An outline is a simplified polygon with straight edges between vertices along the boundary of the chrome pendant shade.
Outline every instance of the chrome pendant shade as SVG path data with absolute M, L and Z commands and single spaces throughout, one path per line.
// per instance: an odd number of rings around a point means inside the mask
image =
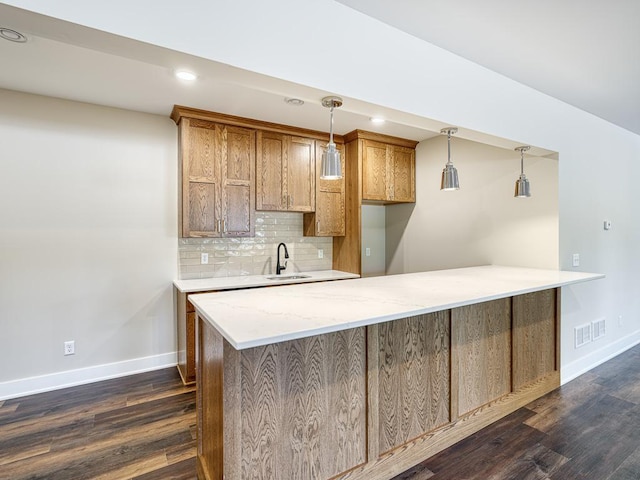
M 521 146 L 515 148 L 515 151 L 519 151 L 521 155 L 521 173 L 515 184 L 515 190 L 514 197 L 519 198 L 526 198 L 531 196 L 530 185 L 529 181 L 524 173 L 524 152 L 529 150 L 531 146 Z
M 449 191 L 451 190 L 459 190 L 459 181 L 457 169 L 453 165 L 451 161 L 451 151 L 450 147 L 451 139 L 451 135 L 457 133 L 457 128 L 453 127 L 441 129 L 441 133 L 447 134 L 448 150 L 447 162 L 442 172 L 441 185 L 441 190 Z
M 323 152 L 321 166 L 321 179 L 330 180 L 342 178 L 341 157 L 340 153 L 337 149 L 335 144 L 333 141 L 333 112 L 334 108 L 339 108 L 343 103 L 341 97 L 330 96 L 322 99 L 322 105 L 325 107 L 330 108 L 330 138 L 326 150 Z

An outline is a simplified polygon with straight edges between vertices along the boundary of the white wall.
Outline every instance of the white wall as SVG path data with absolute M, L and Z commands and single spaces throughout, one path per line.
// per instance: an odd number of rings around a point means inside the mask
M 175 363 L 175 340 L 171 283 L 177 272 L 177 137 L 175 124 L 168 118 L 0 90 L 0 146 L 0 273 L 0 397 L 141 369 Z M 63 341 L 75 339 L 76 355 L 63 357 Z
M 443 191 L 439 189 L 442 169 L 447 159 L 447 137 L 442 135 L 422 142 L 416 148 L 416 205 L 391 205 L 387 207 L 387 273 L 392 274 L 490 264 L 539 268 L 558 268 L 558 162 L 552 159 L 531 157 L 525 158 L 525 172 L 531 183 L 532 197 L 526 199 L 514 198 L 514 184 L 520 173 L 520 153 L 453 137 L 451 141 L 451 158 L 459 173 L 461 189 L 457 191 Z
M 392 28 L 332 0 L 294 0 L 214 2 L 191 0 L 186 8 L 184 2 L 115 0 L 99 3 L 76 0 L 16 0 L 4 2 L 78 23 L 316 88 L 482 132 L 559 152 L 559 264 L 569 270 L 572 252 L 581 253 L 581 270 L 606 273 L 607 279 L 562 289 L 562 375 L 564 380 L 640 340 L 640 306 L 638 302 L 640 259 L 640 226 L 633 208 L 640 203 L 640 191 L 634 185 L 640 173 L 640 136 L 634 134 Z M 604 338 L 578 351 L 571 347 L 573 326 L 605 316 L 609 327 Z M 605 233 L 602 229 L 603 216 L 613 221 L 614 230 Z M 175 35 L 175 25 L 189 25 L 189 35 Z M 607 181 L 613 175 L 621 180 L 615 183 Z M 623 314 L 622 327 L 615 319 Z
M 386 227 L 385 223 L 386 213 L 386 206 L 380 205 L 362 205 L 361 210 L 361 240 L 362 250 L 361 254 L 362 276 L 374 276 L 385 275 L 386 271 Z M 368 247 L 370 256 L 366 255 Z

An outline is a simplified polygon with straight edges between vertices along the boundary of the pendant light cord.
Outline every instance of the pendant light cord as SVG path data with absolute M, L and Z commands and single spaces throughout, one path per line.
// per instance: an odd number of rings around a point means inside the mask
M 451 130 L 447 131 L 448 139 L 448 158 L 447 165 L 451 165 L 450 145 L 451 134 Z
M 330 136 L 329 143 L 332 144 L 333 144 L 333 115 L 334 105 L 332 104 L 330 108 Z

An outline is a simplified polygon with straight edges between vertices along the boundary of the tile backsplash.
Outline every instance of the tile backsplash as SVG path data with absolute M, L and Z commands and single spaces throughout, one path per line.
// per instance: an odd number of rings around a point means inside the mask
M 327 270 L 332 268 L 332 248 L 333 242 L 331 237 L 303 237 L 303 214 L 283 212 L 256 212 L 255 223 L 255 237 L 247 238 L 179 238 L 179 271 L 180 279 L 188 279 L 245 275 L 256 275 L 275 274 L 277 245 L 282 241 L 286 244 L 289 254 L 288 266 L 285 273 L 319 270 Z M 208 253 L 209 264 L 200 263 L 201 253 Z M 318 250 L 323 250 L 323 259 L 318 258 Z

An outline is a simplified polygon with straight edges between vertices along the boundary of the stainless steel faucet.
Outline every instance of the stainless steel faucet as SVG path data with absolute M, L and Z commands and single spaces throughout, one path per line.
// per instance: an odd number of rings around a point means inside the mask
M 282 271 L 286 269 L 287 267 L 287 260 L 289 257 L 288 251 L 286 246 L 284 243 L 280 243 L 277 248 L 277 256 L 276 275 L 280 275 Z M 281 266 L 280 259 L 280 247 L 284 247 L 284 266 Z

